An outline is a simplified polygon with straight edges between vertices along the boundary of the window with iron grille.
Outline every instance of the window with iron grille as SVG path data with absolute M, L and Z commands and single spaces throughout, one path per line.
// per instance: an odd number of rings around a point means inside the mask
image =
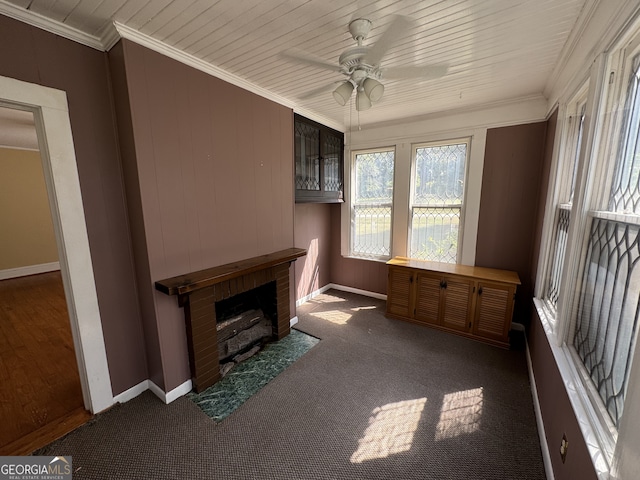
M 555 314 L 560 291 L 560 285 L 567 243 L 578 162 L 582 140 L 586 102 L 586 90 L 584 87 L 578 95 L 578 99 L 570 102 L 572 112 L 567 121 L 568 138 L 559 159 L 560 167 L 558 203 L 556 203 L 554 224 L 552 236 L 552 244 L 550 249 L 543 298 L 548 308 Z
M 449 263 L 457 263 L 460 248 L 462 231 L 462 218 L 465 190 L 465 181 L 469 142 L 465 140 L 442 144 L 420 145 L 414 147 L 410 215 L 409 257 Z
M 585 247 L 581 256 L 580 280 L 572 329 L 569 340 L 580 369 L 591 384 L 591 392 L 607 414 L 612 423 L 617 429 L 624 409 L 624 403 L 631 362 L 637 336 L 640 307 L 640 169 L 640 95 L 638 87 L 640 75 L 640 55 L 636 55 L 630 64 L 624 90 L 624 107 L 621 117 L 620 127 L 612 130 L 617 131 L 618 140 L 611 143 L 610 152 L 615 161 L 608 198 L 608 205 L 602 210 L 593 209 L 588 212 Z
M 366 258 L 388 259 L 391 255 L 391 241 L 393 194 L 395 150 L 377 150 L 373 151 L 355 152 L 352 177 L 351 228 L 351 255 Z

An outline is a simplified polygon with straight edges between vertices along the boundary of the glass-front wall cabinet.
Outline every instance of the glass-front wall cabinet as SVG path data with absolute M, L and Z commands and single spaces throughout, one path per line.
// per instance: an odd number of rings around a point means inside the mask
M 295 167 L 295 186 L 297 203 L 335 203 L 343 201 L 344 149 L 344 134 L 296 114 L 294 121 Z

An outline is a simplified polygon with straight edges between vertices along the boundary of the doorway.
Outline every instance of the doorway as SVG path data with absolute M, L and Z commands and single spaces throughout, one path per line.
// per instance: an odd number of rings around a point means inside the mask
M 46 87 L 0 76 L 0 106 L 32 113 L 34 120 L 48 200 L 50 205 L 53 228 L 57 241 L 59 264 L 59 279 L 62 283 L 78 370 L 84 408 L 93 413 L 100 412 L 113 404 L 113 400 L 95 283 L 92 267 L 76 162 L 66 97 L 64 92 Z
M 25 454 L 47 442 L 51 434 L 59 436 L 85 422 L 91 415 L 85 410 L 58 256 L 57 240 L 54 231 L 32 112 L 0 107 L 0 246 L 0 360 L 0 382 L 3 386 L 0 404 L 0 417 L 5 419 L 0 434 L 0 454 L 7 455 Z

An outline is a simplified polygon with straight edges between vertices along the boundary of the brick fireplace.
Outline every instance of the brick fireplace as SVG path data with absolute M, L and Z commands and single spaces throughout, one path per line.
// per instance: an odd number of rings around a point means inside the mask
M 221 354 L 218 350 L 218 334 L 219 324 L 216 312 L 216 305 L 233 297 L 253 291 L 264 290 L 259 288 L 273 283 L 275 288 L 266 290 L 273 291 L 274 308 L 268 308 L 273 321 L 273 339 L 280 339 L 289 334 L 290 329 L 289 324 L 291 318 L 289 284 L 289 267 L 292 262 L 307 253 L 304 249 L 291 248 L 285 250 L 163 280 L 156 282 L 156 289 L 168 295 L 177 295 L 179 306 L 184 307 L 184 311 L 192 379 L 195 391 L 199 393 L 220 379 L 220 358 Z

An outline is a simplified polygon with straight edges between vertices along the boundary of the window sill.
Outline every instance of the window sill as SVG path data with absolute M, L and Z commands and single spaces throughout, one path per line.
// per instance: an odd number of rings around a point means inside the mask
M 588 395 L 580 381 L 578 373 L 570 358 L 570 353 L 566 345 L 559 346 L 553 331 L 553 324 L 556 320 L 551 318 L 541 299 L 534 298 L 534 304 L 546 335 L 553 355 L 582 434 L 598 479 L 609 480 L 609 468 L 614 447 L 610 447 L 610 454 L 601 446 L 597 429 L 594 425 L 594 419 L 596 415 L 588 399 Z
M 384 263 L 386 264 L 391 258 L 392 257 L 386 258 L 378 258 L 366 257 L 362 257 L 351 255 L 342 255 L 343 258 L 348 259 L 367 261 L 377 262 L 380 263 Z

